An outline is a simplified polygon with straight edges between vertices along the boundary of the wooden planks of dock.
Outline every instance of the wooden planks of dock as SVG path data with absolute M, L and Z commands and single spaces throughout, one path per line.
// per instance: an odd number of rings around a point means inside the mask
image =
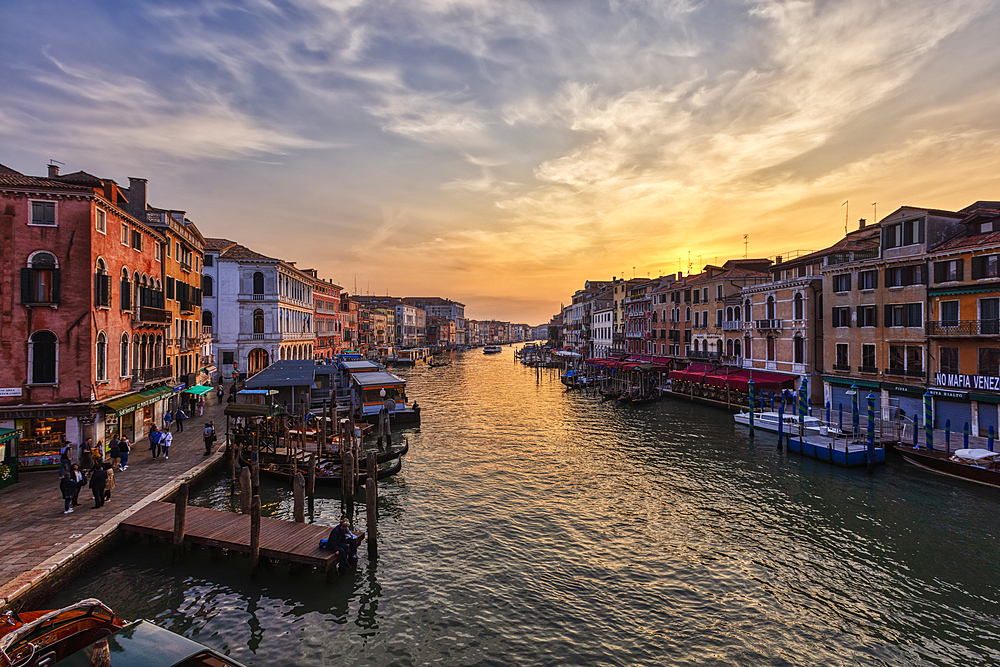
M 314 524 L 296 523 L 262 516 L 260 520 L 260 555 L 277 560 L 319 567 L 329 571 L 336 563 L 337 557 L 334 551 L 319 549 L 319 541 L 329 536 L 331 528 Z M 251 516 L 187 505 L 183 539 L 193 544 L 250 553 Z M 127 531 L 167 539 L 173 538 L 175 505 L 167 502 L 152 502 L 120 523 L 120 527 Z

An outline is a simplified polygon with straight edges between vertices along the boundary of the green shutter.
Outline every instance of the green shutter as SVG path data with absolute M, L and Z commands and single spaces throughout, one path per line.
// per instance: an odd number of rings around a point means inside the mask
M 21 288 L 21 304 L 29 304 L 34 303 L 32 284 L 33 282 L 33 270 L 30 268 L 21 268 L 20 274 Z

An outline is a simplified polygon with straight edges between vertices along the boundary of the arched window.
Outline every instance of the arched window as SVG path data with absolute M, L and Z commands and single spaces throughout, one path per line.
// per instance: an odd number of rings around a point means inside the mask
M 793 304 L 794 311 L 793 313 L 794 319 L 798 320 L 802 320 L 804 312 L 803 302 L 803 298 L 801 293 L 796 293 L 794 297 Z
M 766 301 L 766 305 L 765 314 L 766 319 L 771 320 L 775 319 L 775 301 L 773 296 L 768 296 Z
M 742 350 L 741 343 L 739 339 L 733 340 L 733 355 L 736 357 L 740 357 L 743 355 L 741 354 Z
M 107 337 L 104 332 L 100 332 L 97 337 L 96 348 L 96 380 L 102 381 L 107 379 Z
M 653 309 L 652 316 L 652 323 L 657 323 L 657 312 L 654 310 Z
M 28 267 L 21 270 L 21 279 L 22 303 L 26 304 L 37 303 L 46 303 L 53 304 L 59 302 L 59 273 L 58 266 L 55 256 L 47 252 L 36 252 L 29 257 Z
M 726 352 L 727 356 L 733 356 L 733 340 L 731 339 L 726 341 Z
M 29 340 L 29 384 L 52 384 L 57 382 L 58 341 L 54 333 L 44 330 L 33 333 Z
M 264 295 L 264 274 L 258 271 L 253 274 L 253 294 L 258 295 Z
M 769 335 L 766 340 L 766 361 L 775 361 L 775 339 Z
M 202 277 L 202 281 L 203 297 L 213 297 L 214 295 L 213 287 L 214 289 L 213 280 L 211 277 L 206 275 Z
M 264 313 L 262 309 L 256 309 L 253 313 L 253 333 L 258 334 L 264 334 Z
M 127 377 L 130 375 L 129 358 L 129 338 L 127 333 L 123 333 L 121 338 L 120 347 L 120 377 Z
M 123 268 L 121 279 L 120 291 L 121 311 L 130 311 L 132 308 L 131 293 L 131 284 L 129 276 L 129 272 L 127 268 Z
M 752 322 L 752 307 L 751 302 L 748 298 L 744 304 L 744 321 L 748 322 Z
M 804 339 L 800 336 L 796 336 L 793 340 L 793 362 L 799 364 L 804 363 Z
M 94 294 L 96 307 L 110 307 L 111 303 L 111 277 L 107 271 L 107 266 L 105 262 L 101 257 L 96 260 L 95 271 Z
M 691 308 L 687 306 L 686 311 L 686 317 L 685 321 L 690 321 L 691 319 Z
M 213 313 L 209 310 L 203 310 L 202 315 L 202 327 L 204 332 L 210 332 L 213 325 Z
M 717 346 L 716 344 L 717 350 L 717 354 L 721 357 L 723 354 L 723 342 L 721 339 L 717 341 Z

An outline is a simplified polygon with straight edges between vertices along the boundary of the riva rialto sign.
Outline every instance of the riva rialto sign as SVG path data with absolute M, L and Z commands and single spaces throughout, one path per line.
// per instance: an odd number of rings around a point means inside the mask
M 938 386 L 994 391 L 1000 391 L 1000 377 L 988 376 L 936 373 L 935 377 L 935 381 Z

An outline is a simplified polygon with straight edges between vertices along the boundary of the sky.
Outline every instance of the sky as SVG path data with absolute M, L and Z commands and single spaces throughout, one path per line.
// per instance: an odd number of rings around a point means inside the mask
M 27 174 L 43 175 L 50 159 L 127 185 L 129 176 L 148 178 L 150 205 L 185 210 L 206 236 L 228 238 L 331 278 L 351 293 L 449 297 L 466 304 L 467 317 L 540 324 L 588 280 L 661 275 L 737 257 L 769 257 L 830 246 L 863 217 L 870 221 L 905 205 L 957 210 L 977 200 L 1000 200 L 1000 4 L 991 1 L 619 0 L 608 1 L 388 0 L 23 1 L 0 2 L 0 163 Z

